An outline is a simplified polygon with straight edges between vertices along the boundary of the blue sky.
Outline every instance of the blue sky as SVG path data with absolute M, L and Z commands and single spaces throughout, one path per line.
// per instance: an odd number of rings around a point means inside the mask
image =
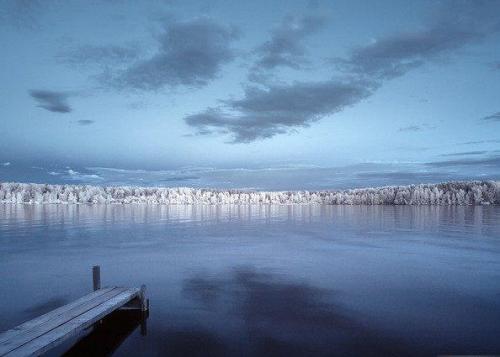
M 455 179 L 500 178 L 500 1 L 147 1 L 6 1 L 0 3 L 1 82 L 0 111 L 0 180 L 113 184 L 119 183 L 270 188 L 328 188 Z

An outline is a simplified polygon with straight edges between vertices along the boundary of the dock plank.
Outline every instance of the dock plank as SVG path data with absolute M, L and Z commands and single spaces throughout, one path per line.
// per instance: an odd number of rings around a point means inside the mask
M 113 289 L 86 302 L 61 313 L 50 315 L 47 321 L 27 329 L 22 330 L 16 335 L 4 342 L 0 344 L 0 356 L 9 352 L 27 342 L 42 335 L 47 332 L 73 318 L 74 318 L 117 295 L 124 290 L 121 288 L 113 288 Z
M 104 288 L 84 296 L 72 302 L 55 309 L 47 313 L 33 319 L 25 322 L 10 330 L 4 332 L 0 334 L 0 345 L 6 342 L 6 341 L 28 329 L 32 328 L 49 320 L 54 317 L 71 309 L 75 307 L 85 303 L 92 299 L 111 291 L 113 287 Z
M 140 290 L 136 288 L 115 288 L 102 289 L 88 295 L 74 302 L 59 308 L 40 317 L 25 323 L 12 330 L 10 330 L 0 336 L 0 356 L 22 356 L 37 355 L 47 351 L 63 341 L 63 340 L 76 334 L 85 329 L 111 312 L 122 306 L 139 295 Z
M 134 289 L 128 289 L 93 309 L 71 320 L 46 334 L 35 339 L 6 355 L 6 356 L 11 357 L 31 356 L 38 355 L 47 351 L 56 346 L 67 338 L 74 336 L 83 330 L 89 327 L 113 311 L 122 306 L 138 295 L 140 290 Z

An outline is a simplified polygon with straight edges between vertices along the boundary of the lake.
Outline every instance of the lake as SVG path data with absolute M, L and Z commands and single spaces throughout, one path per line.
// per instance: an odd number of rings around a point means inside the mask
M 500 207 L 496 206 L 327 206 L 321 205 L 257 206 L 63 205 L 4 205 L 0 206 L 0 332 L 92 291 L 91 266 L 100 264 L 103 285 L 147 286 L 151 308 L 147 320 L 116 314 L 70 350 L 70 355 L 87 355 L 101 343 L 117 356 L 138 355 L 204 356 L 385 355 L 500 354 Z M 76 341 L 70 341 L 53 351 L 50 355 L 62 354 Z

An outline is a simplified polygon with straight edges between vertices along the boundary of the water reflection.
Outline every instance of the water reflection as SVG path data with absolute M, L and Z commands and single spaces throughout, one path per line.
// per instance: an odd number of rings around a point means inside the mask
M 244 355 L 267 356 L 339 355 L 412 355 L 412 349 L 390 335 L 383 335 L 371 330 L 351 317 L 349 311 L 336 301 L 336 291 L 315 287 L 303 282 L 293 282 L 268 273 L 260 272 L 250 267 L 237 267 L 224 278 L 198 276 L 185 280 L 183 288 L 183 293 L 208 310 L 222 318 L 227 314 L 242 320 L 243 324 L 240 341 L 231 341 L 227 338 L 221 346 L 221 339 L 211 338 L 219 341 L 219 348 L 225 346 L 224 350 L 229 351 L 236 349 Z M 169 351 L 176 355 L 186 355 L 182 349 Z M 242 347 L 242 340 L 246 342 Z M 240 346 L 231 346 L 232 343 Z
M 221 340 L 215 333 L 208 331 L 194 329 L 196 330 L 166 330 L 157 335 L 161 336 L 157 341 L 157 351 L 156 355 L 161 356 L 170 356 L 174 357 L 181 356 L 201 356 L 225 356 L 229 355 L 229 351 L 224 341 Z
M 114 355 L 232 355 L 413 355 L 498 353 L 500 329 L 500 207 L 314 206 L 175 206 L 124 205 L 0 205 L 0 330 L 7 329 L 63 303 L 87 294 L 92 290 L 91 265 L 101 264 L 103 285 L 139 286 L 146 283 L 152 304 L 147 336 L 141 336 L 138 326 L 116 348 Z
M 235 222 L 239 224 L 256 223 L 286 222 L 295 224 L 314 223 L 329 221 L 338 224 L 357 225 L 390 229 L 426 229 L 431 228 L 439 230 L 443 226 L 452 225 L 456 228 L 477 229 L 488 227 L 499 218 L 498 210 L 493 207 L 475 206 L 339 206 L 317 205 L 292 205 L 288 206 L 272 205 L 220 205 L 216 206 L 206 205 L 131 205 L 27 205 L 1 204 L 0 209 L 0 232 L 8 230 L 8 225 L 14 223 L 19 227 L 57 225 L 66 225 L 81 227 L 90 225 L 96 221 L 108 226 L 119 223 L 133 224 L 188 223 L 196 222 L 206 224 L 214 224 Z

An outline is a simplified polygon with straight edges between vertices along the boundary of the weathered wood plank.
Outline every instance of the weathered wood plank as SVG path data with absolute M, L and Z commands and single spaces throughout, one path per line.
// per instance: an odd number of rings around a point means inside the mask
M 0 345 L 0 356 L 5 354 L 47 333 L 61 325 L 95 308 L 127 290 L 124 288 L 114 288 L 109 291 L 90 300 L 84 303 L 51 317 L 45 322 L 20 332 Z
M 5 355 L 9 357 L 28 356 L 38 355 L 46 352 L 60 343 L 65 339 L 74 336 L 83 330 L 87 328 L 104 317 L 108 314 L 122 306 L 132 299 L 138 296 L 140 289 L 127 289 L 114 297 L 70 320 L 65 323 L 38 337 Z
M 0 345 L 13 337 L 26 330 L 46 322 L 50 319 L 87 302 L 112 290 L 113 286 L 109 288 L 104 288 L 89 294 L 74 301 L 65 305 L 55 309 L 45 314 L 31 320 L 27 321 L 20 325 L 10 330 L 6 331 L 0 335 Z

